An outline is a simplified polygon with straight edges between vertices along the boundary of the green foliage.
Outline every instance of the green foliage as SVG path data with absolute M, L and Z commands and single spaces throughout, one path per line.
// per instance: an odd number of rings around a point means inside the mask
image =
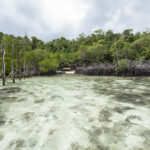
M 49 59 L 47 58 L 39 62 L 40 70 L 42 73 L 47 73 L 51 71 L 56 71 L 56 70 L 59 66 L 59 61 L 56 59 Z
M 18 53 L 20 58 L 20 66 L 23 71 L 23 67 L 24 57 L 25 57 L 26 64 L 35 70 L 39 70 L 44 73 L 46 73 L 52 70 L 56 70 L 59 66 L 59 65 L 64 63 L 68 63 L 73 66 L 74 66 L 80 62 L 87 65 L 94 63 L 105 62 L 107 61 L 116 63 L 116 52 L 118 53 L 119 65 L 119 70 L 125 69 L 127 64 L 127 60 L 150 60 L 150 32 L 144 32 L 142 33 L 138 32 L 134 34 L 132 29 L 127 29 L 120 33 L 115 33 L 111 30 L 104 32 L 102 29 L 94 31 L 91 35 L 87 36 L 83 33 L 79 35 L 76 39 L 69 40 L 64 37 L 59 38 L 45 43 L 45 42 L 41 40 L 34 36 L 30 38 L 26 35 L 23 37 L 17 37 L 0 32 L 0 44 L 2 43 L 5 47 L 6 56 L 5 54 L 6 65 L 6 72 L 8 75 L 11 71 L 11 49 L 13 44 L 14 55 L 15 65 L 15 69 L 18 68 Z M 1 56 L 0 58 L 0 67 L 1 65 Z
M 126 42 L 133 42 L 135 38 L 134 34 L 131 32 L 134 30 L 130 29 L 127 29 L 123 31 L 123 37 Z
M 86 46 L 82 45 L 79 50 L 80 52 L 80 57 L 83 62 L 84 62 L 84 61 L 88 63 L 97 62 L 103 62 L 107 59 L 108 53 L 106 46 L 101 44 L 93 43 L 93 45 L 91 46 Z
M 42 45 L 42 41 L 37 38 L 38 37 L 33 36 L 32 39 L 32 50 L 36 49 L 38 46 L 42 46 L 39 44 L 38 45 L 39 41 Z
M 150 36 L 145 36 L 137 40 L 131 45 L 131 49 L 133 49 L 136 55 L 135 58 L 139 60 L 141 57 L 145 59 L 150 59 L 150 52 L 149 54 L 150 50 Z
M 125 59 L 121 59 L 120 61 L 119 59 L 117 70 L 122 71 L 126 70 L 128 66 L 128 61 Z

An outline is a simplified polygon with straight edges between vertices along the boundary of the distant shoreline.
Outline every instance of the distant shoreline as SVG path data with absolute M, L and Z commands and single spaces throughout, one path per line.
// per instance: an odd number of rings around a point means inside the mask
M 140 62 L 130 61 L 127 66 L 126 68 L 120 68 L 113 64 L 105 63 L 99 63 L 85 67 L 79 67 L 77 68 L 75 73 L 78 74 L 98 76 L 126 76 L 130 77 L 135 76 L 150 76 L 150 62 Z

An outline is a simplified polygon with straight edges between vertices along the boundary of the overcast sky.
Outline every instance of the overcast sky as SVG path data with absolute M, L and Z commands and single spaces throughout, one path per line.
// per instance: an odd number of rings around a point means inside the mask
M 150 0 L 0 0 L 0 31 L 5 33 L 9 33 L 22 36 L 26 33 L 30 36 L 36 36 L 41 39 L 46 41 L 63 36 L 70 39 L 77 37 L 82 32 L 87 35 L 91 33 L 97 29 L 101 29 L 106 30 L 111 29 L 116 32 L 120 32 L 126 28 L 132 28 L 136 31 L 143 31 L 150 27 Z

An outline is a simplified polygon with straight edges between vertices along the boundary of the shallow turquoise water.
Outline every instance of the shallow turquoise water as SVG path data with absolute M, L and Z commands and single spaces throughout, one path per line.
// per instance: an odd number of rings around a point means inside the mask
M 0 150 L 149 150 L 150 148 L 150 78 L 148 77 L 129 78 L 115 77 L 96 77 L 72 75 L 59 75 L 61 76 L 45 77 L 37 77 L 24 80 L 13 85 L 9 80 L 6 87 L 0 87 Z

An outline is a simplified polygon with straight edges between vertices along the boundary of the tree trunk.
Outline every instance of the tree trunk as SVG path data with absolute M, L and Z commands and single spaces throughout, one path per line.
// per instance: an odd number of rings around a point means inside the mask
M 1 45 L 1 49 L 2 63 L 2 74 L 3 86 L 5 86 L 5 80 L 6 82 L 5 75 L 5 50 L 3 46 L 4 45 Z
M 32 77 L 31 68 L 31 62 L 30 60 L 29 69 L 29 76 Z
M 116 44 L 116 54 L 117 66 L 118 68 L 118 60 L 119 62 L 118 53 L 117 41 Z
M 26 76 L 29 77 L 28 70 L 28 63 L 26 66 Z
M 17 59 L 18 63 L 17 61 L 18 65 L 18 74 L 20 82 L 21 80 L 21 69 L 20 60 L 19 47 L 17 53 L 18 57 L 17 55 Z
M 14 66 L 14 62 L 13 49 L 13 43 L 12 45 L 11 52 L 12 64 L 12 75 L 13 83 L 15 83 L 15 75 Z
M 24 71 L 23 76 L 25 80 L 26 74 L 26 68 L 25 59 L 25 55 L 24 58 L 24 67 L 23 65 Z
M 116 48 L 116 54 L 117 64 L 117 68 L 118 66 L 118 60 L 119 62 L 118 55 L 118 48 Z

